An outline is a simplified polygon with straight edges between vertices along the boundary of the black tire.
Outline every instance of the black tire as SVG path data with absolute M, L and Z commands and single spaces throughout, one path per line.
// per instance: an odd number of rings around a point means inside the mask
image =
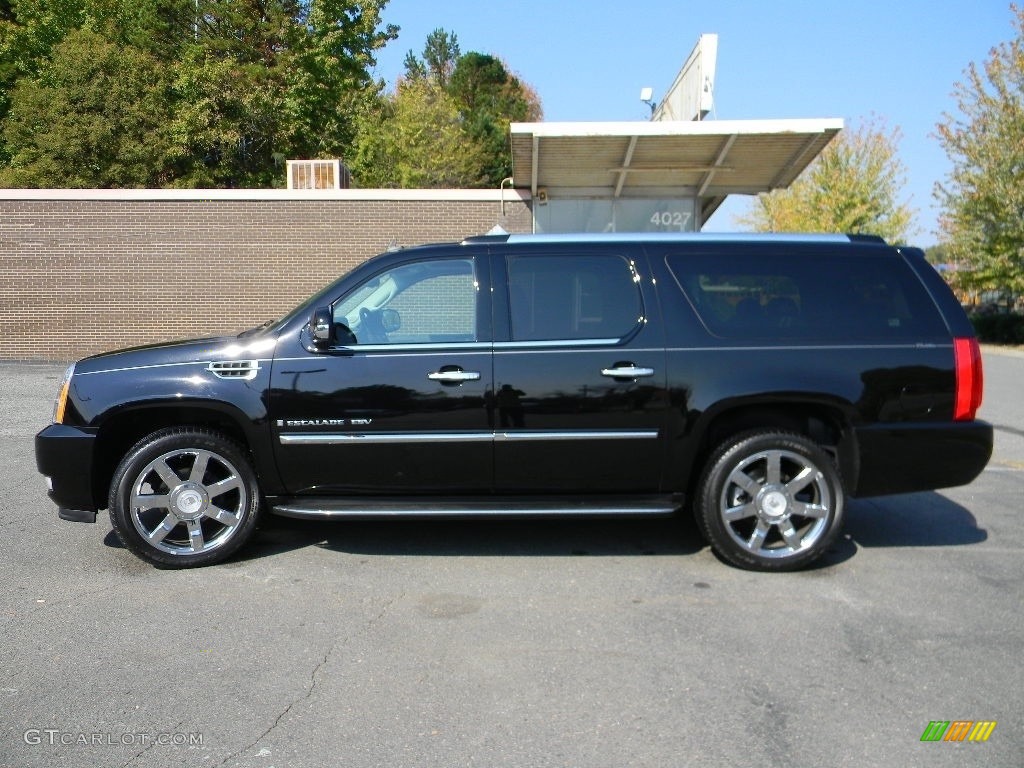
M 715 553 L 726 562 L 745 569 L 764 571 L 790 571 L 805 567 L 824 554 L 841 531 L 845 500 L 840 475 L 831 457 L 815 443 L 802 435 L 775 431 L 758 431 L 737 435 L 725 441 L 711 454 L 700 480 L 693 510 L 699 526 Z
M 220 433 L 200 428 L 175 427 L 158 431 L 144 438 L 128 451 L 113 474 L 109 499 L 110 521 L 121 542 L 137 556 L 160 567 L 185 568 L 209 565 L 223 561 L 245 544 L 256 528 L 261 509 L 257 480 L 244 450 Z

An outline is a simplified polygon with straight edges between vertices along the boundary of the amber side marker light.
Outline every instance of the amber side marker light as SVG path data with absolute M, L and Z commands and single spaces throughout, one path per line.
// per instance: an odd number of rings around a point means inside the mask
M 64 418 L 71 381 L 74 370 L 74 365 L 72 365 L 65 372 L 54 408 L 53 417 L 53 423 L 58 424 L 62 424 Z
M 977 411 L 981 406 L 983 394 L 983 371 L 980 347 L 976 338 L 954 338 L 955 373 L 956 379 L 955 384 L 954 421 L 969 421 L 975 419 Z

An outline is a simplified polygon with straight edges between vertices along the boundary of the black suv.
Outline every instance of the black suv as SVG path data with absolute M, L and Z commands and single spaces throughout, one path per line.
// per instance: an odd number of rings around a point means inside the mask
M 870 237 L 665 235 L 541 236 L 501 235 L 388 252 L 359 266 L 285 317 L 240 335 L 137 348 L 86 358 L 68 368 L 50 425 L 36 437 L 37 463 L 64 520 L 95 521 L 97 509 L 108 508 L 115 533 L 132 552 L 160 566 L 185 567 L 210 564 L 231 556 L 252 534 L 263 510 L 303 519 L 430 516 L 666 515 L 688 506 L 717 555 L 734 565 L 767 571 L 803 567 L 825 552 L 842 527 L 845 498 L 966 485 L 983 470 L 992 452 L 992 427 L 975 419 L 982 392 L 981 356 L 971 326 L 954 296 L 917 249 L 893 247 Z

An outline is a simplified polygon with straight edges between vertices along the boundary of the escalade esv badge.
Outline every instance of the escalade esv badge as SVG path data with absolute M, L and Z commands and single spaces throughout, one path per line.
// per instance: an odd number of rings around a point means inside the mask
M 290 428 L 307 427 L 325 427 L 354 426 L 366 426 L 372 424 L 372 419 L 365 418 L 337 419 L 326 418 L 324 419 L 288 419 L 278 420 L 276 423 L 278 427 Z

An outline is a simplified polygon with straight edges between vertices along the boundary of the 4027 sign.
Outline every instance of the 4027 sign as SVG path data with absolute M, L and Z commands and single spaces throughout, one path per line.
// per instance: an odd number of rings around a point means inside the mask
M 653 213 L 648 222 L 656 229 L 664 229 L 674 231 L 689 231 L 690 227 L 690 223 L 693 216 L 692 212 L 679 210 L 671 211 L 666 210 Z

